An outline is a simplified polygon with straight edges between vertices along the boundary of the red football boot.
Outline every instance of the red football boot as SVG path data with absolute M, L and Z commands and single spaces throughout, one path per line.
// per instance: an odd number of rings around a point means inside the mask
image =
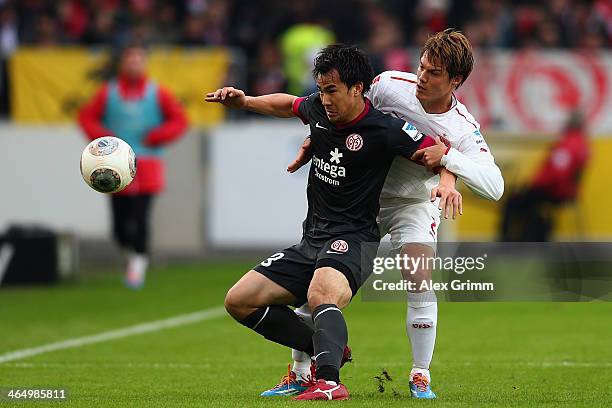
M 344 349 L 342 359 L 340 364 L 340 368 L 341 368 L 347 363 L 352 363 L 352 351 L 351 349 L 347 344 Z M 311 378 L 316 378 L 316 366 L 314 361 L 312 361 L 310 371 L 311 369 Z
M 345 363 L 351 363 L 352 361 L 352 351 L 351 349 L 347 344 L 344 349 L 342 359 L 340 364 L 340 368 L 342 368 L 343 367 Z
M 337 384 L 332 381 L 327 382 L 327 381 L 320 379 L 313 385 L 298 396 L 292 398 L 295 400 L 345 400 L 349 398 L 349 394 L 344 384 L 340 383 Z

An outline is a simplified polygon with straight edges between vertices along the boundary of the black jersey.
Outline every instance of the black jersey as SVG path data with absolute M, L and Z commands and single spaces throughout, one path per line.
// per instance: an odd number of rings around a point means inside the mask
M 402 155 L 409 158 L 423 143 L 426 138 L 409 123 L 385 114 L 373 108 L 367 98 L 364 110 L 356 119 L 346 125 L 334 125 L 329 121 L 318 94 L 313 94 L 307 97 L 297 99 L 293 106 L 294 113 L 306 124 L 310 125 L 312 159 L 307 187 L 308 213 L 303 225 L 304 236 L 316 240 L 326 240 L 340 234 L 362 232 L 370 232 L 376 240 L 380 239 L 376 220 L 379 210 L 379 198 L 386 176 L 395 155 Z

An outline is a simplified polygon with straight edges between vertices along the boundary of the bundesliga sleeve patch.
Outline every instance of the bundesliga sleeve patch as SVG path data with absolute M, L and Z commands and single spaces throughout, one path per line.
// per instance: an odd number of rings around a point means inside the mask
M 419 132 L 417 128 L 413 125 L 408 122 L 406 122 L 402 128 L 402 130 L 416 142 L 422 138 L 423 134 Z

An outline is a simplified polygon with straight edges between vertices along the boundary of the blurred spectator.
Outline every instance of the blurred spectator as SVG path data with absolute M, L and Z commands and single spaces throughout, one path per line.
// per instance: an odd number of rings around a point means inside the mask
M 407 48 L 403 45 L 403 36 L 398 24 L 395 20 L 386 14 L 380 15 L 380 22 L 373 27 L 368 40 L 368 50 L 375 73 L 379 73 L 388 70 L 394 70 L 411 72 L 411 56 L 408 52 Z
M 174 95 L 165 88 L 148 79 L 146 75 L 146 51 L 142 46 L 133 44 L 127 46 L 121 53 L 118 76 L 105 83 L 89 102 L 81 110 L 79 117 L 80 124 L 89 139 L 110 135 L 122 138 L 133 148 L 137 158 L 137 173 L 135 179 L 125 190 L 111 196 L 114 238 L 127 253 L 128 257 L 125 280 L 127 285 L 132 288 L 138 288 L 143 285 L 149 257 L 149 221 L 153 199 L 163 190 L 165 183 L 165 173 L 163 157 L 163 147 L 181 136 L 187 127 L 186 114 Z
M 176 44 L 195 46 L 223 45 L 241 49 L 249 62 L 249 93 L 272 79 L 276 84 L 279 77 L 276 70 L 267 76 L 263 71 L 271 66 L 262 56 L 274 57 L 269 44 L 279 43 L 289 92 L 304 93 L 314 89 L 309 73 L 314 51 L 334 41 L 359 44 L 370 49 L 377 70 L 388 69 L 412 70 L 405 48 L 424 43 L 430 34 L 449 26 L 463 30 L 476 48 L 509 47 L 566 48 L 596 50 L 612 46 L 612 0 L 336 0 L 332 1 L 314 0 L 287 1 L 281 0 L 111 0 L 0 0 L 2 37 L 3 45 L 13 43 L 45 45 L 78 44 L 115 46 L 136 39 L 156 44 Z
M 58 25 L 58 21 L 50 14 L 43 14 L 38 17 L 35 22 L 35 28 L 32 39 L 32 43 L 35 45 L 46 47 L 59 45 L 62 42 L 61 37 L 61 32 Z
M 416 8 L 416 19 L 427 27 L 429 31 L 433 33 L 441 31 L 448 27 L 447 21 L 448 19 L 448 11 L 451 1 L 449 0 L 420 0 Z
M 61 42 L 107 43 L 110 24 L 120 31 L 119 36 L 137 26 L 139 33 L 145 32 L 154 42 L 171 43 L 178 41 L 179 34 L 185 32 L 192 33 L 194 25 L 203 25 L 194 31 L 200 31 L 203 41 L 195 41 L 196 36 L 189 35 L 189 43 L 217 44 L 257 47 L 258 40 L 274 41 L 289 27 L 312 23 L 314 17 L 326 19 L 325 27 L 330 27 L 338 40 L 351 43 L 360 43 L 384 30 L 387 19 L 378 19 L 376 15 L 388 15 L 396 19 L 395 27 L 400 33 L 400 45 L 420 43 L 424 34 L 438 31 L 448 26 L 453 26 L 474 35 L 473 43 L 485 46 L 510 46 L 581 47 L 585 45 L 609 48 L 612 35 L 612 2 L 608 0 L 410 0 L 337 0 L 330 2 L 319 0 L 304 0 L 293 2 L 278 0 L 263 0 L 256 2 L 245 0 L 24 0 L 17 1 L 0 0 L 0 5 L 12 8 L 17 12 L 20 37 L 24 43 L 48 43 L 49 36 Z M 103 35 L 98 36 L 92 26 L 99 26 Z M 247 55 L 256 56 L 258 51 L 250 49 Z
M 170 44 L 175 43 L 179 40 L 181 32 L 180 31 L 180 25 L 178 20 L 178 10 L 173 6 L 171 2 L 163 2 L 160 6 L 157 15 L 157 24 L 153 40 L 154 43 Z
M 590 154 L 589 144 L 586 133 L 584 119 L 580 113 L 574 112 L 569 119 L 560 139 L 553 145 L 548 155 L 536 173 L 530 185 L 524 190 L 510 196 L 504 209 L 501 231 L 501 241 L 508 241 L 545 242 L 550 240 L 554 219 L 552 212 L 562 205 L 575 202 L 578 192 L 584 169 L 587 164 Z
M 99 44 L 104 44 L 115 45 L 115 12 L 111 10 L 102 10 L 93 17 L 93 22 L 88 27 L 83 36 L 83 43 L 88 45 Z
M 287 81 L 283 71 L 282 58 L 279 50 L 274 43 L 266 42 L 261 46 L 259 55 L 252 73 L 253 77 L 250 81 L 253 95 L 260 95 L 284 92 L 286 91 Z
M 9 111 L 9 93 L 8 89 L 9 85 L 7 71 L 7 60 L 15 50 L 18 44 L 17 19 L 14 10 L 6 4 L 1 4 L 0 7 L 0 117 L 7 115 Z
M 282 34 L 280 38 L 282 52 L 284 60 L 284 69 L 288 82 L 288 92 L 295 95 L 302 95 L 311 93 L 316 91 L 313 79 L 311 74 L 312 64 L 317 52 L 326 45 L 336 42 L 334 33 L 323 25 L 323 23 L 313 18 L 306 22 L 294 25 Z
M 181 45 L 190 46 L 194 45 L 196 46 L 200 46 L 204 45 L 204 21 L 202 16 L 198 15 L 188 15 L 186 18 L 184 27 L 180 42 Z
M 208 5 L 204 14 L 204 39 L 206 44 L 213 45 L 228 45 L 229 15 L 229 1 L 223 0 L 209 0 Z
M 37 22 L 41 16 L 52 13 L 53 9 L 46 0 L 23 0 L 12 3 L 12 7 L 15 7 L 18 18 L 19 37 L 21 43 L 29 44 L 33 44 L 37 43 Z
M 0 58 L 5 59 L 13 53 L 18 44 L 17 22 L 16 15 L 13 9 L 5 5 L 0 5 Z
M 67 38 L 69 38 L 73 43 L 81 39 L 89 23 L 89 13 L 83 1 L 79 0 L 63 0 L 58 2 L 57 11 L 58 18 L 60 22 L 62 30 Z

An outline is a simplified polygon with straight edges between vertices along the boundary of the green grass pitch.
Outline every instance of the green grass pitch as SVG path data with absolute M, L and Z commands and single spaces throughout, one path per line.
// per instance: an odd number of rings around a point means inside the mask
M 433 387 L 439 398 L 434 401 L 411 401 L 407 388 L 410 350 L 405 331 L 405 304 L 364 302 L 357 297 L 345 313 L 355 362 L 344 367 L 340 375 L 351 393 L 351 400 L 333 403 L 345 406 L 382 407 L 435 405 L 439 407 L 506 406 L 610 406 L 612 398 L 612 303 L 440 303 L 437 346 L 432 365 Z M 187 325 L 38 355 L 0 364 L 0 388 L 66 388 L 70 395 L 66 401 L 54 403 L 0 401 L 1 406 L 135 407 L 213 407 L 290 406 L 309 404 L 280 399 L 265 399 L 258 396 L 261 391 L 275 384 L 286 370 L 290 357 L 288 350 L 271 343 L 224 316 Z M 225 292 L 253 263 L 232 262 L 156 268 L 150 273 L 146 288 L 138 293 L 122 288 L 119 273 L 87 273 L 77 281 L 50 288 L 1 288 L 0 293 L 0 355 L 13 351 L 107 331 L 222 305 Z M 376 379 L 385 370 L 393 380 L 384 382 L 382 393 Z

